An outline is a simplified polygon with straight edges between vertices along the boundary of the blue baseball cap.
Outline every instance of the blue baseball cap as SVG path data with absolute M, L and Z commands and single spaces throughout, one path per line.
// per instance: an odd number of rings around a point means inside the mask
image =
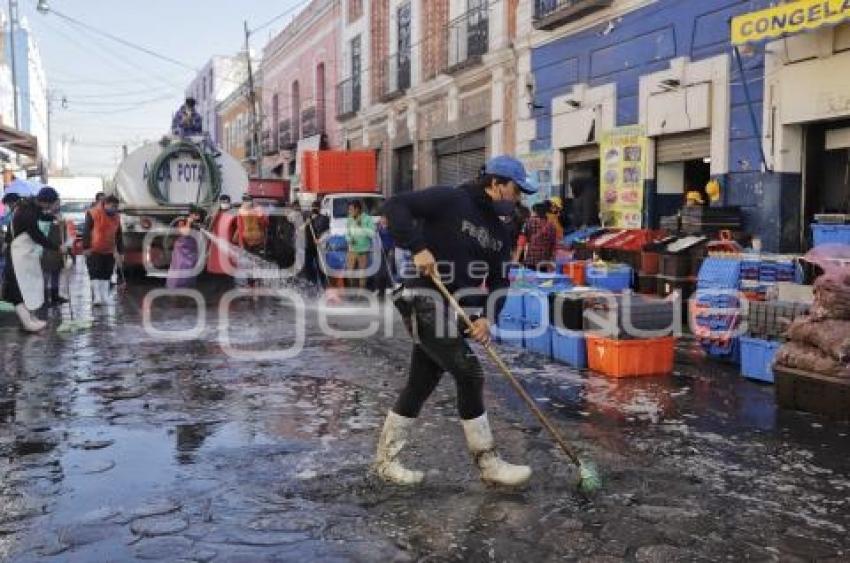
M 512 180 L 519 188 L 524 193 L 530 195 L 537 193 L 538 189 L 528 176 L 524 166 L 521 161 L 513 157 L 502 155 L 491 158 L 485 165 L 485 173 L 498 176 Z

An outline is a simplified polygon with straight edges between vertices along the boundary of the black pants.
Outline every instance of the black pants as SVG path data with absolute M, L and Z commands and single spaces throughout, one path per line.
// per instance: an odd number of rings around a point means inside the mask
M 408 418 L 417 418 L 423 406 L 438 384 L 444 372 L 449 372 L 454 378 L 457 390 L 457 404 L 460 418 L 467 421 L 484 415 L 483 392 L 484 379 L 480 362 L 461 334 L 449 335 L 449 320 L 438 324 L 437 306 L 430 297 L 396 298 L 396 305 L 414 341 L 408 381 L 393 407 L 395 413 Z
M 90 279 L 95 280 L 110 280 L 114 270 L 115 262 L 114 256 L 111 254 L 100 254 L 92 253 L 86 260 Z

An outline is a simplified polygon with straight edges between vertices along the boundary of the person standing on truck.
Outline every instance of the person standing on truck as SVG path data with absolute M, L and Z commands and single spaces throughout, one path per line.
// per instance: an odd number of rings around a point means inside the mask
M 484 307 L 488 299 L 482 285 L 490 292 L 507 289 L 506 271 L 511 259 L 513 231 L 506 219 L 512 217 L 522 193 L 532 194 L 537 191 L 528 181 L 524 165 L 515 158 L 500 155 L 487 162 L 484 172 L 475 182 L 457 187 L 438 187 L 396 195 L 383 207 L 396 245 L 410 250 L 419 275 L 404 280 L 403 290 L 396 293 L 396 305 L 407 328 L 414 340 L 407 383 L 389 412 L 379 439 L 374 468 L 381 478 L 400 485 L 413 485 L 422 481 L 424 473 L 405 468 L 398 459 L 424 403 L 436 388 L 444 371 L 449 372 L 456 382 L 458 409 L 469 448 L 485 482 L 512 486 L 521 485 L 529 479 L 532 470 L 527 466 L 510 464 L 502 460 L 496 451 L 483 400 L 484 377 L 481 364 L 463 336 L 447 327 L 457 321 L 431 279 L 432 275 L 443 275 L 451 292 L 479 291 L 460 300 L 464 306 Z M 486 316 L 474 316 L 474 328 L 467 336 L 486 345 L 490 340 L 490 322 Z M 493 319 L 497 318 L 504 301 L 497 299 L 492 308 Z
M 236 276 L 237 286 L 244 287 L 250 284 L 250 273 L 254 266 L 254 255 L 259 255 L 263 252 L 266 240 L 266 230 L 268 226 L 268 220 L 264 213 L 254 205 L 253 198 L 246 193 L 242 198 L 242 204 L 237 214 L 237 226 L 233 241 L 241 250 L 237 263 L 237 269 Z
M 111 195 L 104 198 L 101 203 L 87 213 L 83 237 L 83 247 L 92 288 L 92 304 L 96 306 L 108 304 L 110 300 L 110 280 L 116 266 L 122 263 L 123 244 L 118 207 L 119 203 L 117 196 Z
M 183 137 L 194 136 L 203 134 L 203 122 L 201 117 L 196 110 L 196 100 L 192 97 L 187 97 L 174 116 L 172 120 L 172 130 L 173 134 L 179 137 Z
M 348 205 L 348 218 L 346 226 L 346 240 L 348 244 L 348 251 L 346 265 L 347 272 L 357 272 L 368 269 L 369 257 L 376 231 L 374 221 L 370 215 L 363 212 L 363 203 L 358 200 L 353 200 Z M 357 285 L 361 289 L 365 289 L 367 279 L 365 274 L 352 277 L 350 281 L 352 285 Z

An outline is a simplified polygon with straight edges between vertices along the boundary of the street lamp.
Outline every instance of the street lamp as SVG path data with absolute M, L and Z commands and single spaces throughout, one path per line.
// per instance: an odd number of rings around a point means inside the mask
M 49 7 L 48 0 L 38 0 L 37 6 L 36 8 L 39 13 L 43 14 L 47 14 L 49 11 Z

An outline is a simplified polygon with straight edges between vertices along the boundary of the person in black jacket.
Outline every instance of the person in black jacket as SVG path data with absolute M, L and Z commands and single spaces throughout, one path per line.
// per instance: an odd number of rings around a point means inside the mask
M 509 287 L 506 272 L 513 244 L 510 221 L 522 192 L 530 194 L 537 190 L 528 183 L 523 165 L 512 157 L 500 156 L 490 160 L 477 182 L 457 187 L 434 187 L 426 190 L 401 194 L 389 200 L 384 209 L 391 235 L 398 246 L 411 251 L 418 274 L 403 280 L 404 289 L 396 294 L 396 305 L 414 341 L 408 381 L 386 419 L 378 445 L 375 468 L 380 477 L 395 484 L 411 485 L 421 482 L 424 473 L 406 468 L 397 460 L 411 428 L 427 399 L 435 389 L 443 372 L 450 372 L 456 383 L 458 408 L 469 447 L 485 482 L 506 485 L 520 485 L 530 478 L 530 467 L 507 464 L 496 452 L 483 401 L 483 373 L 480 363 L 463 336 L 453 329 L 457 322 L 431 280 L 432 273 L 439 273 L 451 292 L 463 292 L 467 297 L 460 302 L 469 308 L 487 305 L 488 295 L 479 289 L 485 286 L 490 293 Z M 490 322 L 486 315 L 477 317 L 468 336 L 480 343 L 490 343 Z M 505 299 L 499 299 L 486 311 L 496 319 Z

